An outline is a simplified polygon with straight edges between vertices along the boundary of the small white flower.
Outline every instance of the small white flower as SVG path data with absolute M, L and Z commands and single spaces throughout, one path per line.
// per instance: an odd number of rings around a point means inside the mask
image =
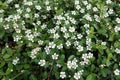
M 47 6 L 47 11 L 50 11 L 51 9 L 51 7 L 49 6 Z
M 43 43 L 42 39 L 41 41 L 40 39 L 38 42 L 39 45 L 42 45 Z
M 63 80 L 66 76 L 65 72 L 60 72 L 60 76 Z
M 81 78 L 79 77 L 81 77 L 79 73 L 75 73 L 74 76 L 74 78 L 77 80 Z
M 80 8 L 80 5 L 77 5 L 76 8 L 78 10 L 80 10 L 81 6 Z
M 55 33 L 53 37 L 53 38 L 58 39 L 60 37 L 58 33 Z
M 57 60 L 58 58 L 58 56 L 55 52 L 52 56 L 53 61 L 54 60 Z
M 98 11 L 97 7 L 93 7 L 93 11 L 95 12 Z
M 87 1 L 83 1 L 83 4 L 86 5 L 89 3 Z
M 116 22 L 119 23 L 120 23 L 120 18 L 116 18 Z
M 15 57 L 17 58 L 13 60 L 12 64 L 15 65 L 18 63 L 19 59 L 20 58 Z
M 83 50 L 83 48 L 80 44 L 77 48 L 78 52 L 84 51 Z
M 15 4 L 15 8 L 19 8 L 19 4 Z
M 92 21 L 91 15 L 87 14 L 82 18 L 84 18 L 89 21 Z
M 80 12 L 83 13 L 85 12 L 85 9 L 81 9 Z
M 120 49 L 116 48 L 115 51 L 116 53 L 120 54 Z
M 107 0 L 106 2 L 107 4 L 111 4 L 113 2 L 111 0 Z
M 63 48 L 63 44 L 61 44 L 57 46 L 58 49 L 62 49 Z
M 30 12 L 31 10 L 32 9 L 28 8 L 27 7 L 26 12 Z
M 56 46 L 57 45 L 53 43 L 55 42 L 50 42 L 49 44 L 49 48 L 55 48 Z
M 88 57 L 88 58 L 92 58 L 93 56 L 93 54 L 89 52 Z
M 120 31 L 120 27 L 117 26 L 116 25 L 114 29 L 116 33 L 117 32 Z
M 47 63 L 46 62 L 45 60 L 41 60 L 37 63 L 41 66 L 43 66 Z
M 65 33 L 64 37 L 67 39 L 69 37 L 70 37 L 68 33 Z
M 78 34 L 77 37 L 79 39 L 80 39 L 84 36 L 82 34 Z
M 70 61 L 67 62 L 67 66 L 70 70 L 72 67 L 72 62 Z
M 79 0 L 75 0 L 75 5 L 78 5 L 79 4 Z
M 115 71 L 114 69 L 114 74 L 116 75 L 120 75 L 120 70 L 116 69 Z
M 91 8 L 91 4 L 89 4 L 86 6 L 87 10 L 90 10 Z
M 73 27 L 69 27 L 69 31 L 71 32 L 75 32 L 75 28 Z
M 70 41 L 67 41 L 66 44 L 68 47 L 71 45 Z
M 114 10 L 113 12 L 113 9 L 109 9 L 108 13 L 111 14 L 113 14 Z
M 35 7 L 37 10 L 41 10 L 41 6 L 37 5 Z

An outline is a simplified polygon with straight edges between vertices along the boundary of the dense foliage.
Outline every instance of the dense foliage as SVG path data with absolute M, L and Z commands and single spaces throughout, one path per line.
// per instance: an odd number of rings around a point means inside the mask
M 120 80 L 120 23 L 120 0 L 0 0 L 0 80 Z

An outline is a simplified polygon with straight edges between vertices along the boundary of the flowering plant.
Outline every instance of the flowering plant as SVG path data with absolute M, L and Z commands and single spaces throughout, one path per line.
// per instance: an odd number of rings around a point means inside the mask
M 120 1 L 118 0 L 1 0 L 0 3 L 0 54 L 0 79 L 3 80 L 62 80 L 103 80 L 101 79 L 108 80 L 120 80 L 120 65 L 119 61 L 120 51 L 120 35 L 119 37 L 120 29 Z

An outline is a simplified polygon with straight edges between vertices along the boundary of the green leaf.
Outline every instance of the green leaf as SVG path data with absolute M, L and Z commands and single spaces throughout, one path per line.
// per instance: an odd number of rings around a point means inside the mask
M 112 33 L 109 37 L 109 41 L 113 41 L 114 39 L 114 35 L 116 34 Z
M 100 71 L 103 77 L 106 77 L 107 75 L 107 69 L 101 69 Z
M 63 12 L 63 9 L 60 9 L 55 12 L 59 15 Z
M 30 65 L 28 64 L 24 64 L 24 68 L 26 69 L 30 68 Z
M 113 56 L 109 49 L 107 49 L 106 52 L 108 56 L 107 57 L 108 60 L 110 60 Z
M 96 76 L 98 76 L 94 73 L 92 73 L 88 75 L 86 79 L 87 80 L 96 80 Z
M 32 75 L 28 78 L 31 80 L 37 80 L 37 78 L 33 75 Z
M 11 55 L 7 54 L 6 54 L 2 57 L 5 59 L 9 58 Z
M 1 68 L 5 65 L 5 61 L 1 61 L 0 64 L 0 68 Z
M 100 34 L 105 35 L 107 31 L 105 28 L 101 28 L 100 30 L 99 28 L 97 32 Z
M 5 75 L 7 75 L 11 73 L 11 69 L 9 68 L 7 68 Z
M 2 39 L 5 33 L 5 30 L 4 30 L 0 28 L 0 39 Z
M 4 73 L 1 69 L 0 71 L 0 75 L 4 75 Z

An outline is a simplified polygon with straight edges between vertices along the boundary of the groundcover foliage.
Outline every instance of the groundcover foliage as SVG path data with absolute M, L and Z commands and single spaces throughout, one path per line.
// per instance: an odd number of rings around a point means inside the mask
M 0 0 L 0 79 L 3 80 L 120 80 L 120 37 L 119 33 L 120 29 L 120 0 Z

